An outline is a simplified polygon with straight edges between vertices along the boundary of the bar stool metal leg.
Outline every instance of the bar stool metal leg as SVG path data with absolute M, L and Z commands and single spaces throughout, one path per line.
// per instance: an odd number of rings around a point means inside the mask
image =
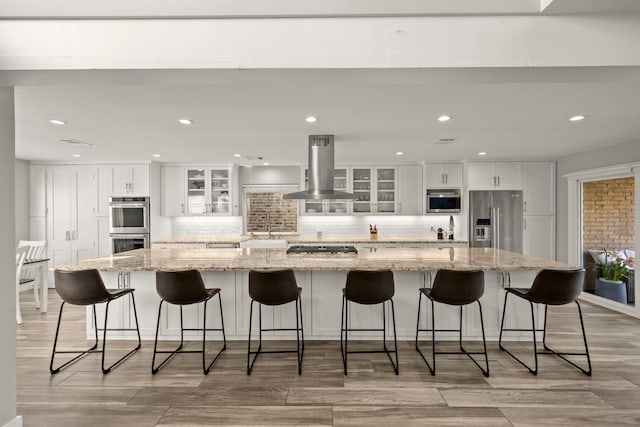
M 74 362 L 80 358 L 94 352 L 98 345 L 98 332 L 96 310 L 95 304 L 93 307 L 93 316 L 95 336 L 95 342 L 93 346 L 86 350 L 82 351 L 58 351 L 56 350 L 63 310 L 66 301 L 63 301 L 60 308 L 56 330 L 50 364 L 50 374 L 57 374 L 60 370 Z M 53 367 L 55 355 L 59 353 L 75 354 L 77 356 L 55 368 Z
M 585 353 L 568 352 L 558 352 L 549 347 L 546 343 L 546 338 L 547 316 L 548 305 L 545 305 L 544 331 L 543 340 L 543 344 L 544 348 L 547 352 L 539 354 L 553 354 L 559 357 L 571 365 L 578 369 L 587 376 L 592 376 L 592 370 L 586 335 L 583 319 L 581 307 L 577 299 L 575 302 L 578 308 L 578 312 L 583 340 L 585 349 Z M 586 356 L 588 367 L 586 370 L 564 356 Z
M 101 366 L 103 374 L 109 373 L 111 370 L 113 368 L 129 357 L 141 347 L 141 340 L 137 315 L 135 300 L 133 293 L 130 294 L 134 314 L 134 318 L 136 323 L 136 329 L 138 340 L 137 346 L 119 359 L 108 367 L 105 368 L 106 344 L 107 324 L 107 320 L 108 316 L 109 306 L 112 300 L 107 301 L 106 305 L 104 326 L 103 335 L 102 358 Z M 131 330 L 133 329 L 127 328 L 126 328 L 120 330 Z M 110 329 L 113 330 L 119 330 L 117 329 Z

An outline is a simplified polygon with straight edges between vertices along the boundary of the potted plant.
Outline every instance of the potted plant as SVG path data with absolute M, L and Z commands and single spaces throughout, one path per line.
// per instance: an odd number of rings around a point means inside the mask
M 628 272 L 627 266 L 624 263 L 623 259 L 616 257 L 613 262 L 609 262 L 608 256 L 605 249 L 605 263 L 599 266 L 600 274 L 596 284 L 595 294 L 627 305 L 627 292 L 625 283 L 621 279 L 627 276 Z

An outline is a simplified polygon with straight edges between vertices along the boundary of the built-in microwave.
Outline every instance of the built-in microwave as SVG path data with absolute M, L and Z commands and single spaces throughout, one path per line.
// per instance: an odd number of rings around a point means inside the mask
M 426 197 L 426 213 L 437 214 L 442 214 L 461 213 L 461 194 L 459 189 L 435 189 L 433 190 L 427 190 Z
M 116 233 L 121 234 L 125 233 L 148 234 L 150 229 L 149 224 L 150 220 L 149 201 L 149 197 L 110 197 L 109 201 L 110 213 L 110 228 L 109 232 L 113 234 Z

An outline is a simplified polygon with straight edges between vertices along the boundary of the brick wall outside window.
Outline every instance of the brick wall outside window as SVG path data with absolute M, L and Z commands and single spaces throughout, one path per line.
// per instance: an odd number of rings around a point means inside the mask
M 259 193 L 247 193 L 247 232 L 267 232 L 270 223 L 272 232 L 296 232 L 298 227 L 298 211 L 297 213 L 298 202 L 290 200 L 283 200 L 283 193 L 269 192 Z
M 614 179 L 583 183 L 583 244 L 585 250 L 602 248 L 613 249 L 632 249 L 635 241 L 634 222 L 635 215 L 634 210 L 634 177 Z

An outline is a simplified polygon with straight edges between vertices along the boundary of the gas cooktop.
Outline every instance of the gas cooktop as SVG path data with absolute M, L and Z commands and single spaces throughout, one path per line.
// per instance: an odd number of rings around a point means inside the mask
M 294 245 L 287 249 L 287 254 L 303 254 L 312 253 L 316 254 L 319 253 L 342 254 L 357 254 L 357 250 L 354 246 L 340 245 L 329 246 L 321 245 Z

